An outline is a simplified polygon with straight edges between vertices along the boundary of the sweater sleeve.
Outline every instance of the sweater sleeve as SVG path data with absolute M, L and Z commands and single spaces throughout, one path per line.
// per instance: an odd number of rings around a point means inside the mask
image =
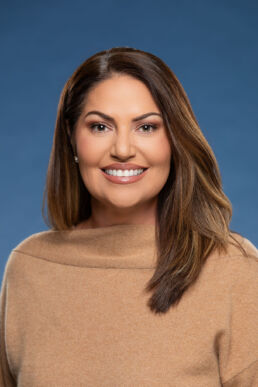
M 5 324 L 6 322 L 7 297 L 7 265 L 6 265 L 1 286 L 0 301 L 0 387 L 13 387 L 17 385 L 10 371 L 7 357 L 6 348 L 6 344 L 5 340 L 6 334 L 5 330 L 6 330 Z
M 222 387 L 258 387 L 258 251 L 255 246 L 250 243 L 250 241 L 246 240 L 246 246 L 252 257 L 234 257 L 231 274 L 233 280 L 232 285 L 230 299 L 230 308 L 227 335 L 222 339 L 219 356 L 222 378 Z

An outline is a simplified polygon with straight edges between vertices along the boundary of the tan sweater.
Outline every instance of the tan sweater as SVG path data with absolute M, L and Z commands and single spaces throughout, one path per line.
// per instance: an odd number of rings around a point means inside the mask
M 258 385 L 258 251 L 248 239 L 240 239 L 253 257 L 244 257 L 234 246 L 225 254 L 212 253 L 208 258 L 196 283 L 186 291 L 178 305 L 169 309 L 166 314 L 154 315 L 145 304 L 152 293 L 144 293 L 143 288 L 153 273 L 155 262 L 155 230 L 153 225 L 116 225 L 95 229 L 74 229 L 70 231 L 46 231 L 31 235 L 13 249 L 6 264 L 1 291 L 1 348 L 0 385 L 26 387 L 78 387 L 82 386 L 135 387 L 169 386 L 182 387 L 253 387 Z

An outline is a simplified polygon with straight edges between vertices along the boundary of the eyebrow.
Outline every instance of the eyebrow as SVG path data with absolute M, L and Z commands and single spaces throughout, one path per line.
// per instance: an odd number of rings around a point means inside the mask
M 102 112 L 98 111 L 89 111 L 85 116 L 85 118 L 91 114 L 95 114 L 100 116 L 104 119 L 108 120 L 113 123 L 115 123 L 115 119 Z M 135 122 L 143 119 L 151 115 L 156 115 L 162 117 L 161 114 L 154 112 L 150 112 L 139 116 L 132 119 L 132 122 Z

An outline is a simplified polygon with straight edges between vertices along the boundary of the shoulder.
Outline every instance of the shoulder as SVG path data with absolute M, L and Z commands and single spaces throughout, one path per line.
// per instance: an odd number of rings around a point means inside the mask
M 239 266 L 243 269 L 245 268 L 250 270 L 252 268 L 257 271 L 258 267 L 258 250 L 252 241 L 245 237 L 239 234 L 235 233 L 231 233 L 232 238 L 230 243 L 225 254 L 221 254 L 222 258 L 230 265 L 234 265 Z
M 229 242 L 225 250 L 219 252 L 217 249 L 212 252 L 208 258 L 208 260 L 216 262 L 218 261 L 223 262 L 229 262 L 229 264 L 233 264 L 233 262 L 242 262 L 248 265 L 252 262 L 257 266 L 258 260 L 258 250 L 254 243 L 247 238 L 242 235 L 235 232 L 231 232 L 230 235 Z
M 12 252 L 16 252 L 25 253 L 31 254 L 40 252 L 40 250 L 45 248 L 48 244 L 53 244 L 57 243 L 60 238 L 60 233 L 61 232 L 50 229 L 52 230 L 43 231 L 36 233 L 33 234 L 27 237 L 19 243 L 13 248 Z
M 223 252 L 213 251 L 207 258 L 199 274 L 198 278 L 188 292 L 187 298 L 191 304 L 192 297 L 196 297 L 202 303 L 209 302 L 213 305 L 227 305 L 229 311 L 232 304 L 237 305 L 239 300 L 248 299 L 248 304 L 258 306 L 258 254 L 257 249 L 251 241 L 239 235 L 234 234 L 234 237 L 245 250 L 246 254 L 245 256 L 241 250 L 233 245 L 229 244 L 228 248 Z
M 8 275 L 9 279 L 20 271 L 22 271 L 22 273 L 26 266 L 26 257 L 32 257 L 43 258 L 47 256 L 50 252 L 55 250 L 57 245 L 60 243 L 60 238 L 62 238 L 62 234 L 58 231 L 52 230 L 48 230 L 32 234 L 24 239 L 15 246 L 11 251 L 5 265 L 4 276 Z
M 257 296 L 258 294 L 258 250 L 254 244 L 247 238 L 243 236 L 238 234 L 234 234 L 235 239 L 240 243 L 244 250 L 243 254 L 239 249 L 235 250 L 237 248 L 234 246 L 229 248 L 230 253 L 227 259 L 228 270 L 230 270 L 233 281 L 233 286 L 241 292 L 245 292 L 247 294 L 248 290 L 246 289 L 250 289 L 252 295 L 258 300 Z
M 258 250 L 256 246 L 247 238 L 243 236 L 240 234 L 233 232 L 231 232 L 231 237 L 232 237 L 244 248 L 246 252 L 248 257 L 258 258 Z M 235 246 L 230 245 L 229 250 L 229 254 L 232 255 L 242 255 L 238 248 L 237 249 L 236 251 Z
M 223 287 L 225 286 L 232 289 L 236 288 L 242 290 L 247 287 L 251 287 L 256 290 L 258 295 L 258 251 L 255 245 L 248 238 L 236 233 L 232 233 L 233 239 L 230 240 L 234 243 L 229 244 L 225 252 L 214 251 L 208 258 L 206 263 L 204 266 L 204 273 L 209 276 L 209 278 L 215 287 L 220 285 Z M 240 248 L 238 245 L 239 242 Z

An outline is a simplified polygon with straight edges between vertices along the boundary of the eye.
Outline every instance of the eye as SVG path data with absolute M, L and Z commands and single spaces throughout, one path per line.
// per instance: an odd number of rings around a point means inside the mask
M 105 130 L 97 131 L 99 130 L 95 130 L 93 129 L 98 128 L 102 127 L 102 129 L 104 128 L 108 128 L 103 124 L 99 123 L 94 123 L 90 125 L 91 131 L 96 132 L 103 133 L 104 131 Z
M 145 124 L 143 125 L 138 129 L 143 128 L 147 128 L 145 127 L 150 128 L 152 128 L 152 131 L 146 130 L 148 131 L 142 131 L 145 133 L 150 133 L 156 130 L 157 129 L 157 125 L 153 124 Z
M 91 124 L 90 127 L 92 132 L 103 133 L 107 132 L 103 129 L 107 128 L 107 126 L 101 123 L 96 123 L 98 122 Z M 151 133 L 157 129 L 158 125 L 152 124 L 143 124 L 139 129 L 143 128 L 148 130 L 144 130 L 143 129 L 143 133 Z M 98 129 L 102 129 L 103 130 L 98 130 Z M 150 128 L 153 130 L 149 130 Z

